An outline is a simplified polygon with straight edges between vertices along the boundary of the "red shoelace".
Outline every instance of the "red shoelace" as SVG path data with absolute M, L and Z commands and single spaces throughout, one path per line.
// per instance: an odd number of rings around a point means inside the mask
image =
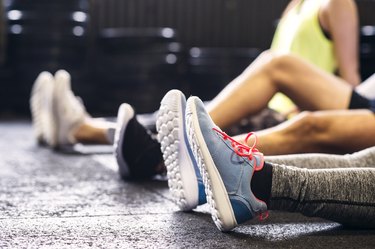
M 260 155 L 263 159 L 263 155 L 256 147 L 257 141 L 257 137 L 255 133 L 251 132 L 248 133 L 245 139 L 245 143 L 247 143 L 248 139 L 252 136 L 254 136 L 254 142 L 252 146 L 250 147 L 235 140 L 224 132 L 216 128 L 213 128 L 213 130 L 222 135 L 224 140 L 229 140 L 231 143 L 231 145 L 238 156 L 249 158 L 247 159 L 252 160 L 254 155 Z M 254 166 L 254 170 L 257 171 L 261 170 L 263 167 L 263 160 L 261 160 L 261 164 L 257 166 L 257 160 L 255 160 Z

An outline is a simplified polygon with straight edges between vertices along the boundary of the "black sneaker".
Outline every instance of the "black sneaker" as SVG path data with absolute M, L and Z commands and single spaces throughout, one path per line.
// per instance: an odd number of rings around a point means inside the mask
M 119 108 L 117 119 L 117 125 L 115 134 L 114 147 L 115 155 L 119 168 L 119 172 L 122 178 L 127 180 L 149 179 L 158 174 L 157 168 L 163 161 L 160 145 L 152 136 L 145 127 L 140 124 L 137 119 L 133 108 L 128 104 L 123 103 Z

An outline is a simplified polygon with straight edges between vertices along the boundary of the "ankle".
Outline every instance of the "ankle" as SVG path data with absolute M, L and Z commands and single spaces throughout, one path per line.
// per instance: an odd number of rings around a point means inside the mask
M 108 144 L 112 144 L 113 142 L 112 143 L 108 137 L 108 129 L 101 128 L 97 128 L 93 126 L 84 123 L 79 126 L 74 130 L 73 135 L 74 139 L 78 142 L 87 143 Z
M 272 181 L 272 171 L 273 165 L 265 162 L 263 168 L 259 171 L 255 171 L 251 181 L 251 188 L 255 196 L 259 199 L 263 201 L 269 206 L 269 202 L 271 197 Z

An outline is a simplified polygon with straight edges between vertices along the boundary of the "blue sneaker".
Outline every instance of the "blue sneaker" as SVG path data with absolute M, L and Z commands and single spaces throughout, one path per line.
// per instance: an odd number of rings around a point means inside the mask
M 181 210 L 188 211 L 193 209 L 202 204 L 206 203 L 206 195 L 204 191 L 204 185 L 195 160 L 189 145 L 185 131 L 185 115 L 186 99 L 183 93 L 178 90 L 170 90 L 164 97 L 161 102 L 156 125 L 158 133 L 158 137 L 163 155 L 165 165 L 167 170 L 168 185 L 174 200 Z
M 254 148 L 250 148 L 235 141 L 220 130 L 213 122 L 206 111 L 202 102 L 198 97 L 192 97 L 187 100 L 186 117 L 186 123 L 188 139 L 201 172 L 205 186 L 207 200 L 211 208 L 211 215 L 217 227 L 222 231 L 227 231 L 232 229 L 239 224 L 247 221 L 258 215 L 260 215 L 267 210 L 266 204 L 255 197 L 251 190 L 250 184 L 252 176 L 255 170 L 259 170 L 264 166 L 263 154 Z

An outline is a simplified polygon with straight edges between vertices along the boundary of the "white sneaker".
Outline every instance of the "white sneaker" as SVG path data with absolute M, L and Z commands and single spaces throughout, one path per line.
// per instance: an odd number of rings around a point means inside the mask
M 166 94 L 161 101 L 156 124 L 161 150 L 163 154 L 164 162 L 167 169 L 168 186 L 175 202 L 182 211 L 189 211 L 195 208 L 199 205 L 206 203 L 206 196 L 203 183 L 197 164 L 187 140 L 187 136 L 185 130 L 185 115 L 186 99 L 184 94 L 180 90 L 173 89 Z
M 76 130 L 84 121 L 88 116 L 88 115 L 82 103 L 74 94 L 71 89 L 71 79 L 70 74 L 64 70 L 60 70 L 55 73 L 55 83 L 53 99 L 52 103 L 52 107 L 49 113 L 49 116 L 53 117 L 53 122 L 50 124 L 51 132 L 48 137 L 47 142 L 50 146 L 54 147 L 58 147 L 64 145 L 71 145 L 75 143 L 74 133 Z
M 37 140 L 40 145 L 46 142 L 45 138 L 46 134 L 46 130 L 49 126 L 48 115 L 48 109 L 51 108 L 51 103 L 53 94 L 54 80 L 53 76 L 48 72 L 41 72 L 38 76 L 33 85 L 31 93 L 30 102 L 30 106 L 32 118 L 32 123 L 35 135 Z

